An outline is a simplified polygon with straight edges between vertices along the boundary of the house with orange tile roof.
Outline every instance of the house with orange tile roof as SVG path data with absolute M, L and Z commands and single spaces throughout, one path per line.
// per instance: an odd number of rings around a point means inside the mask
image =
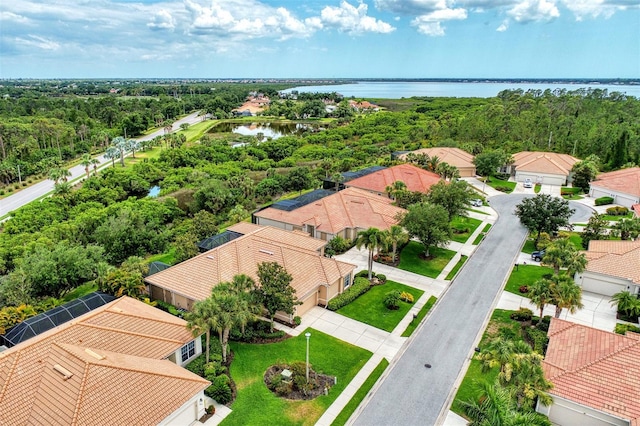
M 609 196 L 614 198 L 614 203 L 630 208 L 637 204 L 640 204 L 640 167 L 634 167 L 611 172 L 599 174 L 596 179 L 590 183 L 590 196 L 594 198 Z M 636 210 L 636 214 L 640 214 Z
M 204 390 L 211 383 L 180 366 L 201 353 L 200 338 L 194 338 L 183 320 L 144 303 L 125 296 L 93 310 L 77 318 L 29 339 L 0 353 L 0 425 L 147 425 L 151 424 L 174 425 L 192 424 L 204 414 Z
M 358 188 L 380 195 L 387 195 L 386 188 L 390 186 L 397 181 L 403 181 L 409 191 L 426 193 L 430 190 L 431 186 L 439 182 L 441 178 L 438 174 L 428 171 L 409 163 L 405 163 L 391 167 L 382 169 L 348 181 L 344 183 L 345 187 Z
M 570 180 L 570 173 L 573 165 L 580 160 L 568 154 L 562 154 L 551 152 L 534 152 L 524 151 L 513 155 L 513 163 L 506 168 L 506 172 L 511 173 L 517 182 L 522 182 L 529 178 L 533 183 L 547 184 L 561 186 L 567 185 Z
M 625 336 L 558 319 L 552 318 L 548 333 L 549 343 L 543 365 L 545 377 L 554 384 L 549 393 L 553 399 L 553 404 L 549 406 L 538 404 L 537 411 L 548 416 L 553 424 L 562 425 L 615 425 L 640 426 L 640 335 L 628 331 Z
M 584 272 L 575 274 L 575 281 L 583 290 L 603 295 L 610 296 L 622 291 L 628 291 L 634 294 L 640 294 L 640 239 L 633 241 L 603 240 L 590 240 L 588 249 L 585 253 L 588 262 Z
M 366 190 L 351 187 L 291 210 L 284 210 L 273 206 L 254 213 L 254 221 L 261 225 L 268 225 L 287 230 L 305 232 L 309 235 L 327 242 L 336 236 L 348 239 L 355 239 L 358 232 L 373 227 L 385 230 L 398 223 L 397 218 L 398 214 L 406 211 L 391 204 L 394 202 L 385 195 L 378 195 Z
M 292 232 L 277 228 L 245 223 L 241 223 L 227 229 L 244 234 L 239 237 L 185 261 L 145 278 L 152 298 L 170 303 L 180 308 L 191 310 L 194 302 L 208 298 L 213 287 L 222 282 L 230 282 L 237 274 L 245 274 L 258 283 L 257 269 L 261 262 L 276 262 L 284 267 L 293 279 L 290 285 L 294 288 L 298 301 L 302 303 L 296 306 L 293 315 L 279 314 L 278 318 L 291 322 L 295 316 L 300 316 L 314 306 L 327 304 L 329 300 L 341 293 L 352 283 L 355 265 L 324 257 L 322 251 L 326 243 L 301 232 Z
M 457 168 L 459 173 L 460 177 L 476 177 L 476 170 L 474 162 L 473 164 L 474 156 L 471 154 L 458 148 L 448 147 L 435 147 L 431 148 L 423 148 L 410 152 L 417 155 L 423 154 L 432 157 L 437 157 L 439 160 Z M 396 157 L 406 161 L 406 158 L 409 152 L 404 152 Z

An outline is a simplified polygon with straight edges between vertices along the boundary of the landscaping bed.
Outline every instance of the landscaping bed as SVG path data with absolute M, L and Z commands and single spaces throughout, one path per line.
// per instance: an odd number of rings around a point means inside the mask
M 452 235 L 452 241 L 460 242 L 461 243 L 465 243 L 482 222 L 477 219 L 469 217 L 455 217 L 451 223 Z

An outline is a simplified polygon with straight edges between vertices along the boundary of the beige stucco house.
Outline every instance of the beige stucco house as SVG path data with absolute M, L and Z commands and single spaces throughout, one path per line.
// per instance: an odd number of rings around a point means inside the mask
M 640 294 L 640 240 L 632 241 L 600 240 L 594 240 L 589 243 L 588 249 L 585 253 L 588 261 L 586 268 L 582 273 L 576 273 L 575 278 L 576 283 L 586 291 L 604 295 L 611 296 L 622 291 L 628 291 L 634 294 Z
M 473 162 L 474 156 L 471 154 L 459 148 L 447 147 L 435 147 L 431 148 L 422 148 L 411 152 L 417 155 L 421 154 L 425 154 L 431 157 L 437 157 L 439 160 L 457 168 L 461 177 L 476 177 L 476 169 Z M 404 153 L 398 156 L 399 159 L 405 160 L 408 153 Z
M 621 335 L 554 318 L 553 318 L 548 332 L 549 342 L 543 365 L 545 376 L 554 386 L 549 392 L 554 402 L 549 406 L 538 404 L 537 411 L 548 416 L 554 425 L 567 426 L 640 426 L 640 345 L 640 335 L 629 332 L 625 335 Z
M 276 262 L 283 266 L 292 277 L 291 286 L 295 289 L 298 300 L 301 304 L 295 307 L 295 311 L 292 315 L 280 314 L 279 318 L 291 322 L 296 315 L 302 315 L 314 306 L 327 304 L 332 298 L 341 293 L 353 282 L 354 265 L 325 257 L 321 254 L 326 242 L 311 237 L 302 232 L 292 232 L 272 227 L 241 222 L 227 229 L 244 235 L 220 246 L 145 278 L 152 298 L 170 303 L 180 308 L 191 310 L 195 302 L 209 297 L 212 288 L 219 283 L 231 281 L 237 274 L 244 274 L 259 282 L 257 274 L 258 265 L 263 262 Z
M 189 425 L 205 414 L 204 390 L 211 383 L 181 367 L 202 352 L 199 338 L 194 339 L 185 321 L 139 301 L 125 296 L 16 345 L 0 353 L 0 425 L 152 425 Z
M 570 181 L 570 175 L 572 166 L 580 160 L 570 155 L 551 152 L 535 152 L 526 151 L 513 154 L 513 163 L 506 167 L 506 172 L 511 174 L 517 182 L 522 182 L 528 179 L 535 183 L 559 186 L 567 185 Z
M 635 167 L 601 174 L 597 176 L 596 180 L 591 182 L 589 195 L 594 198 L 598 198 L 608 196 L 614 198 L 614 203 L 630 208 L 640 203 L 640 167 Z

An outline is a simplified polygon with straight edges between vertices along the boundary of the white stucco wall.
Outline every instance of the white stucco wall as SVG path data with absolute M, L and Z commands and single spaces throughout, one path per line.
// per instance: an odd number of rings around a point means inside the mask
M 204 399 L 204 391 L 201 391 L 184 404 L 161 422 L 160 421 L 159 426 L 186 426 L 201 418 L 205 414 Z M 150 404 L 154 403 L 152 400 Z
M 630 426 L 630 421 L 594 409 L 557 396 L 551 395 L 554 403 L 550 406 L 545 406 L 539 403 L 535 411 L 548 416 L 553 425 L 564 426 Z
M 602 197 L 609 196 L 614 198 L 614 203 L 628 208 L 631 208 L 633 204 L 637 204 L 640 203 L 640 197 L 624 193 L 601 187 L 599 187 L 596 183 L 592 183 L 590 189 L 590 196 L 593 198 L 598 198 Z
M 522 182 L 527 178 L 531 179 L 535 183 L 539 183 L 549 185 L 564 186 L 566 183 L 567 177 L 563 175 L 559 175 L 539 173 L 524 171 L 516 171 L 515 180 L 518 182 Z
M 186 361 L 182 362 L 181 357 L 181 348 L 175 351 L 172 356 L 167 358 L 174 361 L 179 365 L 184 366 L 200 354 L 202 353 L 202 342 L 200 337 L 194 339 L 195 345 L 195 355 L 191 357 Z
M 638 286 L 628 279 L 598 273 L 590 271 L 585 271 L 582 273 L 575 275 L 575 282 L 586 291 L 607 296 L 612 296 L 617 293 L 623 291 L 629 291 L 633 294 L 638 294 Z

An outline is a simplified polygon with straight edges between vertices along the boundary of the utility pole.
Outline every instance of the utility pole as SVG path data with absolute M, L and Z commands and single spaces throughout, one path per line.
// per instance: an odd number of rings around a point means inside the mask
M 22 184 L 21 175 L 20 166 L 18 163 L 17 168 L 17 169 L 19 177 L 19 183 Z

